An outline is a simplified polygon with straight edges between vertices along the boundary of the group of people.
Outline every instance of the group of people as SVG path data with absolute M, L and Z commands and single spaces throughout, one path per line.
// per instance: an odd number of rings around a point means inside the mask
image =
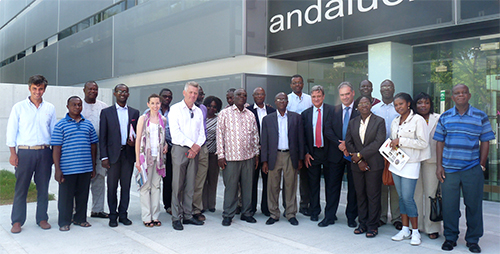
M 60 231 L 68 231 L 71 224 L 89 228 L 86 216 L 89 187 L 92 193 L 92 217 L 109 218 L 109 226 L 132 225 L 127 213 L 134 165 L 144 181 L 140 187 L 141 215 L 145 227 L 160 226 L 160 187 L 163 179 L 163 208 L 172 215 L 172 228 L 182 230 L 185 224 L 204 225 L 205 211 L 214 212 L 218 178 L 221 169 L 224 185 L 223 226 L 230 226 L 235 215 L 240 214 L 240 220 L 256 224 L 258 182 L 261 178 L 263 185 L 260 209 L 268 217 L 266 224 L 271 225 L 279 221 L 281 216 L 279 200 L 281 190 L 283 215 L 291 225 L 298 226 L 297 211 L 309 217 L 311 221 L 318 221 L 322 210 L 320 203 L 320 180 L 324 175 L 326 204 L 323 218 L 317 226 L 325 227 L 336 223 L 343 176 L 347 178 L 347 205 L 345 211 L 348 226 L 354 228 L 354 234 L 365 234 L 369 239 L 377 236 L 379 227 L 388 222 L 389 205 L 393 225 L 400 231 L 391 239 L 397 242 L 408 238 L 413 246 L 421 243 L 420 230 L 433 239 L 439 238 L 442 223 L 429 220 L 430 201 L 427 197 L 434 196 L 441 183 L 445 241 L 442 250 L 452 250 L 458 238 L 460 188 L 463 193 L 468 228 L 465 239 L 471 252 L 480 252 L 479 239 L 483 233 L 482 210 L 482 190 L 489 143 L 494 137 L 487 115 L 468 103 L 471 95 L 466 85 L 460 84 L 453 87 L 451 96 L 456 106 L 440 115 L 435 113 L 432 99 L 428 94 L 420 93 L 414 99 L 407 93 L 395 93 L 394 82 L 385 79 L 380 86 L 381 100 L 372 97 L 373 85 L 366 79 L 359 84 L 360 96 L 354 101 L 355 90 L 350 82 L 343 82 L 337 87 L 341 104 L 334 106 L 324 103 L 325 93 L 321 85 L 312 86 L 310 95 L 303 93 L 304 81 L 299 74 L 291 78 L 291 94 L 279 93 L 274 97 L 275 108 L 265 102 L 266 92 L 260 86 L 253 91 L 254 105 L 247 104 L 247 92 L 242 88 L 228 90 L 226 98 L 229 105 L 222 110 L 222 101 L 214 96 L 206 97 L 201 86 L 193 81 L 185 83 L 182 101 L 170 106 L 174 94 L 167 88 L 148 97 L 147 109 L 141 116 L 139 111 L 127 105 L 130 90 L 122 83 L 114 88 L 115 104 L 109 107 L 97 99 L 98 85 L 93 80 L 84 85 L 84 100 L 74 95 L 67 100 L 68 115 L 56 123 L 54 106 L 42 99 L 48 82 L 43 76 L 35 75 L 28 80 L 30 96 L 13 107 L 8 123 L 7 142 L 11 152 L 10 163 L 16 167 L 16 192 L 12 212 L 12 233 L 19 233 L 26 219 L 26 193 L 33 174 L 38 191 L 36 222 L 43 230 L 51 227 L 47 220 L 48 187 L 52 162 L 55 166 L 55 178 L 59 184 L 58 221 Z M 378 150 L 388 138 L 392 149 L 401 149 L 410 158 L 402 168 L 386 162 Z M 383 185 L 382 178 L 384 170 L 391 172 L 394 185 Z M 105 178 L 107 182 L 108 215 L 104 211 Z M 118 183 L 121 188 L 119 205 L 117 195 Z M 298 186 L 301 199 L 297 203 Z

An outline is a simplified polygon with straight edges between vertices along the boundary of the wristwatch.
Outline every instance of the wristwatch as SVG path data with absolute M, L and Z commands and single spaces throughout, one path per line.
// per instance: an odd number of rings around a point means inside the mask
M 358 152 L 357 155 L 358 158 L 362 158 L 361 154 Z

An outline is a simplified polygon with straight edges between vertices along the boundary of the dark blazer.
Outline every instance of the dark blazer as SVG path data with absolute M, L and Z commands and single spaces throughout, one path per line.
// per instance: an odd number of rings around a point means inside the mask
M 305 138 L 305 154 L 312 154 L 313 149 L 314 145 L 313 126 L 312 122 L 313 116 L 313 112 L 314 106 L 313 106 L 302 112 L 302 121 L 304 126 Z M 324 148 L 328 154 L 330 144 L 325 133 L 326 127 L 325 123 L 326 123 L 328 119 L 332 117 L 333 108 L 334 107 L 330 105 L 325 103 L 323 105 L 323 128 Z
M 263 117 L 261 141 L 261 161 L 263 162 L 267 161 L 269 166 L 269 170 L 273 170 L 275 166 L 278 152 L 279 130 L 277 116 L 277 111 Z M 297 169 L 299 160 L 303 160 L 305 155 L 304 150 L 304 143 L 303 126 L 301 116 L 295 112 L 287 111 L 288 131 L 288 140 L 291 160 L 294 168 Z
M 383 170 L 384 166 L 384 160 L 382 156 L 379 152 L 379 149 L 385 141 L 386 133 L 385 123 L 384 119 L 372 113 L 365 133 L 364 144 L 362 144 L 359 134 L 361 116 L 358 116 L 350 121 L 346 136 L 346 147 L 349 153 L 360 153 L 371 169 L 373 171 Z M 352 170 L 359 170 L 358 165 L 354 163 L 353 164 Z
M 340 162 L 343 157 L 343 153 L 338 149 L 339 140 L 343 140 L 342 135 L 342 129 L 343 113 L 342 104 L 335 106 L 333 110 L 332 116 L 331 118 L 327 118 L 325 134 L 326 138 L 331 142 L 331 148 L 329 151 L 329 161 L 337 163 Z M 359 115 L 359 113 L 356 108 L 352 108 L 350 119 L 353 119 Z
M 255 103 L 251 105 L 246 108 L 251 111 L 255 116 L 259 133 L 260 135 L 260 131 L 262 123 L 259 122 L 258 114 L 256 109 L 254 109 L 254 107 Z M 266 109 L 267 115 L 272 114 L 270 113 L 276 112 L 276 109 L 271 106 L 268 104 L 266 104 Z
M 116 104 L 115 104 L 101 111 L 100 118 L 99 149 L 100 147 L 100 159 L 107 157 L 111 165 L 117 162 L 119 158 L 121 150 L 121 136 L 118 116 L 117 113 Z M 137 131 L 137 123 L 139 116 L 139 111 L 129 106 L 128 107 L 128 112 L 129 122 L 127 125 L 127 140 L 130 132 L 130 125 L 132 124 L 134 131 Z M 126 145 L 127 158 L 130 163 L 135 163 L 135 147 Z

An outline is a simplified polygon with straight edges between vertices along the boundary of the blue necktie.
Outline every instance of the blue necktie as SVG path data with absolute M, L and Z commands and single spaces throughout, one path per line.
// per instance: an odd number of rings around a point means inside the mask
M 344 116 L 342 132 L 342 137 L 345 142 L 345 140 L 346 134 L 349 121 L 350 117 L 349 111 L 350 107 L 345 107 L 345 111 L 346 111 Z M 343 157 L 349 161 L 351 161 L 351 156 L 347 156 L 346 158 L 345 154 Z

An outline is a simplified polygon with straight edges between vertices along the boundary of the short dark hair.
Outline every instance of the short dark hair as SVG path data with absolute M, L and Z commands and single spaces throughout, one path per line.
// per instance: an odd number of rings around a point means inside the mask
M 152 98 L 158 98 L 161 102 L 161 98 L 158 94 L 152 93 L 154 94 L 151 94 L 148 98 L 147 102 L 149 103 Z
M 218 113 L 220 111 L 222 107 L 222 103 L 221 99 L 215 96 L 209 96 L 207 97 L 206 97 L 203 103 L 206 107 L 210 107 L 208 106 L 213 102 L 217 103 L 216 104 L 216 109 Z
M 394 96 L 394 100 L 399 99 L 397 98 L 405 100 L 406 102 L 410 102 L 410 110 L 411 108 L 414 112 L 415 110 L 415 105 L 413 100 L 411 96 L 407 93 L 402 92 L 400 93 L 399 93 Z
M 419 100 L 424 99 L 428 99 L 430 102 L 430 109 L 429 113 L 432 114 L 434 113 L 434 104 L 431 96 L 428 94 L 424 92 L 422 92 L 420 93 L 414 97 L 414 105 L 416 106 Z
M 161 91 L 159 93 L 160 96 L 163 92 L 169 92 L 173 94 L 171 90 L 168 88 L 165 88 L 161 89 Z
M 98 84 L 94 81 L 87 81 L 86 83 L 85 81 L 84 88 L 86 88 L 88 84 L 94 84 L 98 86 Z
M 292 76 L 291 81 L 291 83 L 293 79 L 296 78 L 301 78 L 302 80 L 303 81 L 304 81 L 303 77 L 301 75 L 297 74 L 296 74 Z
M 34 75 L 29 78 L 28 83 L 29 86 L 34 85 L 38 86 L 40 85 L 44 85 L 44 88 L 46 88 L 48 84 L 48 82 L 46 78 L 44 76 L 40 75 Z
M 121 86 L 125 86 L 127 89 L 128 91 L 128 86 L 122 83 L 118 84 L 114 87 L 114 92 L 117 92 L 117 88 Z
M 75 98 L 80 100 L 81 102 L 81 98 L 78 96 L 72 96 L 68 98 L 67 101 L 67 105 L 69 105 L 70 100 L 75 99 Z
M 237 88 L 235 88 L 231 88 L 227 90 L 227 93 L 233 92 L 233 94 L 236 89 Z

